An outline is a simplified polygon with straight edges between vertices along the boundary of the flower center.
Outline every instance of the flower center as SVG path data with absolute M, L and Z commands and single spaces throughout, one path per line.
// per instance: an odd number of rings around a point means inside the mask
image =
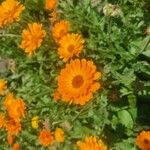
M 150 143 L 148 139 L 144 139 L 144 143 L 147 144 L 149 144 Z
M 82 76 L 80 75 L 78 75 L 74 77 L 72 81 L 72 86 L 75 88 L 80 88 L 83 84 L 84 81 Z
M 68 52 L 72 53 L 74 49 L 74 45 L 72 44 L 68 46 Z

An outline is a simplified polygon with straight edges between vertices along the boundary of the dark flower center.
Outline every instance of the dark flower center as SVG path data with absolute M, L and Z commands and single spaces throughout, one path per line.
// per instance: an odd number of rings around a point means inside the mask
M 84 81 L 82 76 L 80 75 L 78 75 L 74 77 L 72 81 L 72 86 L 75 88 L 79 88 L 83 85 Z

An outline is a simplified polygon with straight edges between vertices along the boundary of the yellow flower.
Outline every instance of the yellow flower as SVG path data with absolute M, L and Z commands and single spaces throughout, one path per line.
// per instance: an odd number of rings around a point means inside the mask
M 76 60 L 72 60 L 68 65 L 67 63 L 65 68 L 61 70 L 60 74 L 58 77 L 58 91 L 63 101 L 65 101 L 69 103 L 71 103 L 83 105 L 91 99 L 92 99 L 93 95 L 93 93 L 97 91 L 100 87 L 100 82 L 99 84 L 96 80 L 100 78 L 101 77 L 101 73 L 96 71 L 96 67 L 93 62 L 94 61 L 88 61 L 84 59 L 80 60 L 78 59 L 74 59 Z
M 64 132 L 61 128 L 57 128 L 54 133 L 55 139 L 57 142 L 64 142 Z
M 5 0 L 5 1 L 1 3 L 0 8 L 0 27 L 4 27 L 3 26 L 14 22 L 15 21 L 19 21 L 20 17 L 19 19 L 20 13 L 26 8 L 21 4 L 19 4 L 21 3 L 15 0 Z
M 39 126 L 39 116 L 34 116 L 31 121 L 32 128 L 37 129 Z
M 84 40 L 79 34 L 68 34 L 63 37 L 62 38 L 59 42 L 60 46 L 58 49 L 58 53 L 60 57 L 61 58 L 62 58 L 64 62 L 68 61 L 70 59 L 74 56 L 79 56 L 80 53 L 83 48 Z
M 141 150 L 150 150 L 150 131 L 143 131 L 137 136 L 136 141 L 136 143 Z
M 107 150 L 107 146 L 102 142 L 102 140 L 95 138 L 97 137 L 91 136 L 90 137 L 86 137 L 84 142 L 80 141 L 77 142 L 77 144 L 79 148 L 79 150 Z
M 62 20 L 54 24 L 54 25 L 52 29 L 52 33 L 54 40 L 58 43 L 61 38 L 68 33 L 69 27 L 69 22 L 67 21 Z
M 24 49 L 25 50 L 25 54 L 26 53 L 30 56 L 34 53 L 36 49 L 40 47 L 44 37 L 46 36 L 46 32 L 43 30 L 42 29 L 42 24 L 34 23 L 32 24 L 28 24 L 28 29 L 24 29 L 22 33 L 22 37 L 23 39 L 21 43 L 20 48 Z
M 2 79 L 0 79 L 0 95 L 4 95 L 4 92 L 7 88 L 7 81 Z

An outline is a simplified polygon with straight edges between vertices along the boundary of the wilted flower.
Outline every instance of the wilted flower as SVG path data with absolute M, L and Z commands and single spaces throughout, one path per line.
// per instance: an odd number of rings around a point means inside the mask
M 116 15 L 116 17 L 120 15 L 121 14 L 121 10 L 119 6 L 110 4 L 109 2 L 108 4 L 106 4 L 103 8 L 103 12 L 105 16 L 110 16 L 115 17 Z

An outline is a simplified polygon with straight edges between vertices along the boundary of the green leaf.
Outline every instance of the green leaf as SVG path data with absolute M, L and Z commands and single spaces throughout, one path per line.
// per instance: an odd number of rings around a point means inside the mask
M 133 120 L 130 114 L 127 110 L 123 110 L 118 112 L 118 116 L 120 120 L 120 123 L 126 127 L 130 129 L 134 128 L 133 127 Z

